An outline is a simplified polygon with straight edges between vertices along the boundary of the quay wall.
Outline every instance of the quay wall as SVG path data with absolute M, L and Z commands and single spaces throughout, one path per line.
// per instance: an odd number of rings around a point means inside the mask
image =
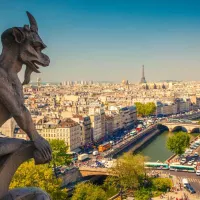
M 135 137 L 131 138 L 131 139 L 123 142 L 121 146 L 115 149 L 113 149 L 113 151 L 107 153 L 104 157 L 112 157 L 117 155 L 121 153 L 131 146 L 131 150 L 134 152 L 135 151 L 147 142 L 152 138 L 159 134 L 161 130 L 157 129 L 157 125 L 154 125 L 146 130 L 145 130 L 140 133 Z

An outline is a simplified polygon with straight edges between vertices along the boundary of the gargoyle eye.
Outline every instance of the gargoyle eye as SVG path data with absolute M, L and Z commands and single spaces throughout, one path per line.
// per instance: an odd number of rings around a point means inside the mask
M 36 51 L 42 51 L 40 50 L 44 49 L 44 47 L 41 43 L 37 42 L 35 42 L 34 41 L 33 46 Z

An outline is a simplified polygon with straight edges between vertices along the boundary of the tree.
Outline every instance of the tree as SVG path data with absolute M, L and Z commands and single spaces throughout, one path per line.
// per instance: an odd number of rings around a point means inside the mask
M 155 103 L 153 102 L 146 103 L 146 104 L 138 102 L 135 102 L 135 103 L 137 110 L 138 115 L 144 116 L 148 116 L 155 113 L 156 107 Z
M 153 187 L 155 190 L 159 190 L 160 191 L 165 192 L 172 187 L 173 184 L 172 183 L 171 179 L 167 178 L 154 178 L 152 181 Z
M 50 145 L 52 149 L 52 154 L 53 158 L 52 162 L 56 162 L 54 163 L 58 166 L 62 165 L 69 164 L 71 161 L 70 157 L 66 154 L 67 152 L 68 147 L 66 145 L 64 141 L 65 140 L 52 139 L 54 140 L 49 140 Z
M 144 188 L 143 188 L 139 190 L 137 190 L 134 194 L 135 200 L 149 200 L 151 197 L 151 192 L 148 190 Z
M 156 106 L 154 102 L 149 102 L 145 104 L 145 116 L 148 116 L 154 114 L 156 110 Z
M 135 102 L 135 105 L 137 109 L 137 114 L 143 116 L 144 116 L 145 112 L 144 111 L 144 104 L 143 104 L 139 102 Z
M 48 167 L 48 164 L 40 165 L 35 165 L 33 160 L 31 160 L 24 163 L 19 167 L 14 176 L 10 185 L 10 189 L 16 188 L 19 187 L 38 187 L 47 192 L 52 198 L 53 199 L 65 200 L 67 197 L 67 193 L 66 189 L 61 190 L 60 188 L 62 181 L 61 179 L 56 179 L 53 173 L 52 174 L 52 169 Z
M 75 188 L 75 192 L 74 190 L 73 196 L 71 200 L 107 200 L 107 196 L 105 191 L 99 186 L 94 185 L 90 183 L 82 183 L 78 184 Z
M 124 153 L 123 156 L 118 159 L 117 158 L 116 165 L 111 168 L 109 172 L 112 175 L 108 177 L 106 181 L 107 181 L 112 185 L 116 187 L 120 187 L 123 189 L 137 189 L 140 185 L 142 179 L 143 181 L 143 179 L 145 175 L 145 170 L 144 163 L 146 160 L 147 159 L 143 156 L 139 154 L 135 155 L 133 155 L 130 153 Z
M 187 133 L 183 132 L 179 132 L 173 135 L 173 136 L 168 138 L 167 143 L 167 148 L 171 151 L 177 155 L 179 155 L 183 154 L 185 150 L 190 144 L 190 137 Z

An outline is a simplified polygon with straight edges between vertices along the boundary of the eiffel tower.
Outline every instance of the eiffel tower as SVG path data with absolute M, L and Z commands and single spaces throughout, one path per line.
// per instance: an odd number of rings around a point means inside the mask
M 147 83 L 144 75 L 144 64 L 142 67 L 142 77 L 140 81 L 141 85 L 143 83 Z

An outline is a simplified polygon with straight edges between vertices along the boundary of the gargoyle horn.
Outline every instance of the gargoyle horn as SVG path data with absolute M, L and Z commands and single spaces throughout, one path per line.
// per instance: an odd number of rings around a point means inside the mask
M 37 33 L 38 32 L 38 28 L 37 23 L 34 17 L 27 11 L 28 12 L 26 12 L 29 19 L 30 25 L 30 29 L 35 32 Z

